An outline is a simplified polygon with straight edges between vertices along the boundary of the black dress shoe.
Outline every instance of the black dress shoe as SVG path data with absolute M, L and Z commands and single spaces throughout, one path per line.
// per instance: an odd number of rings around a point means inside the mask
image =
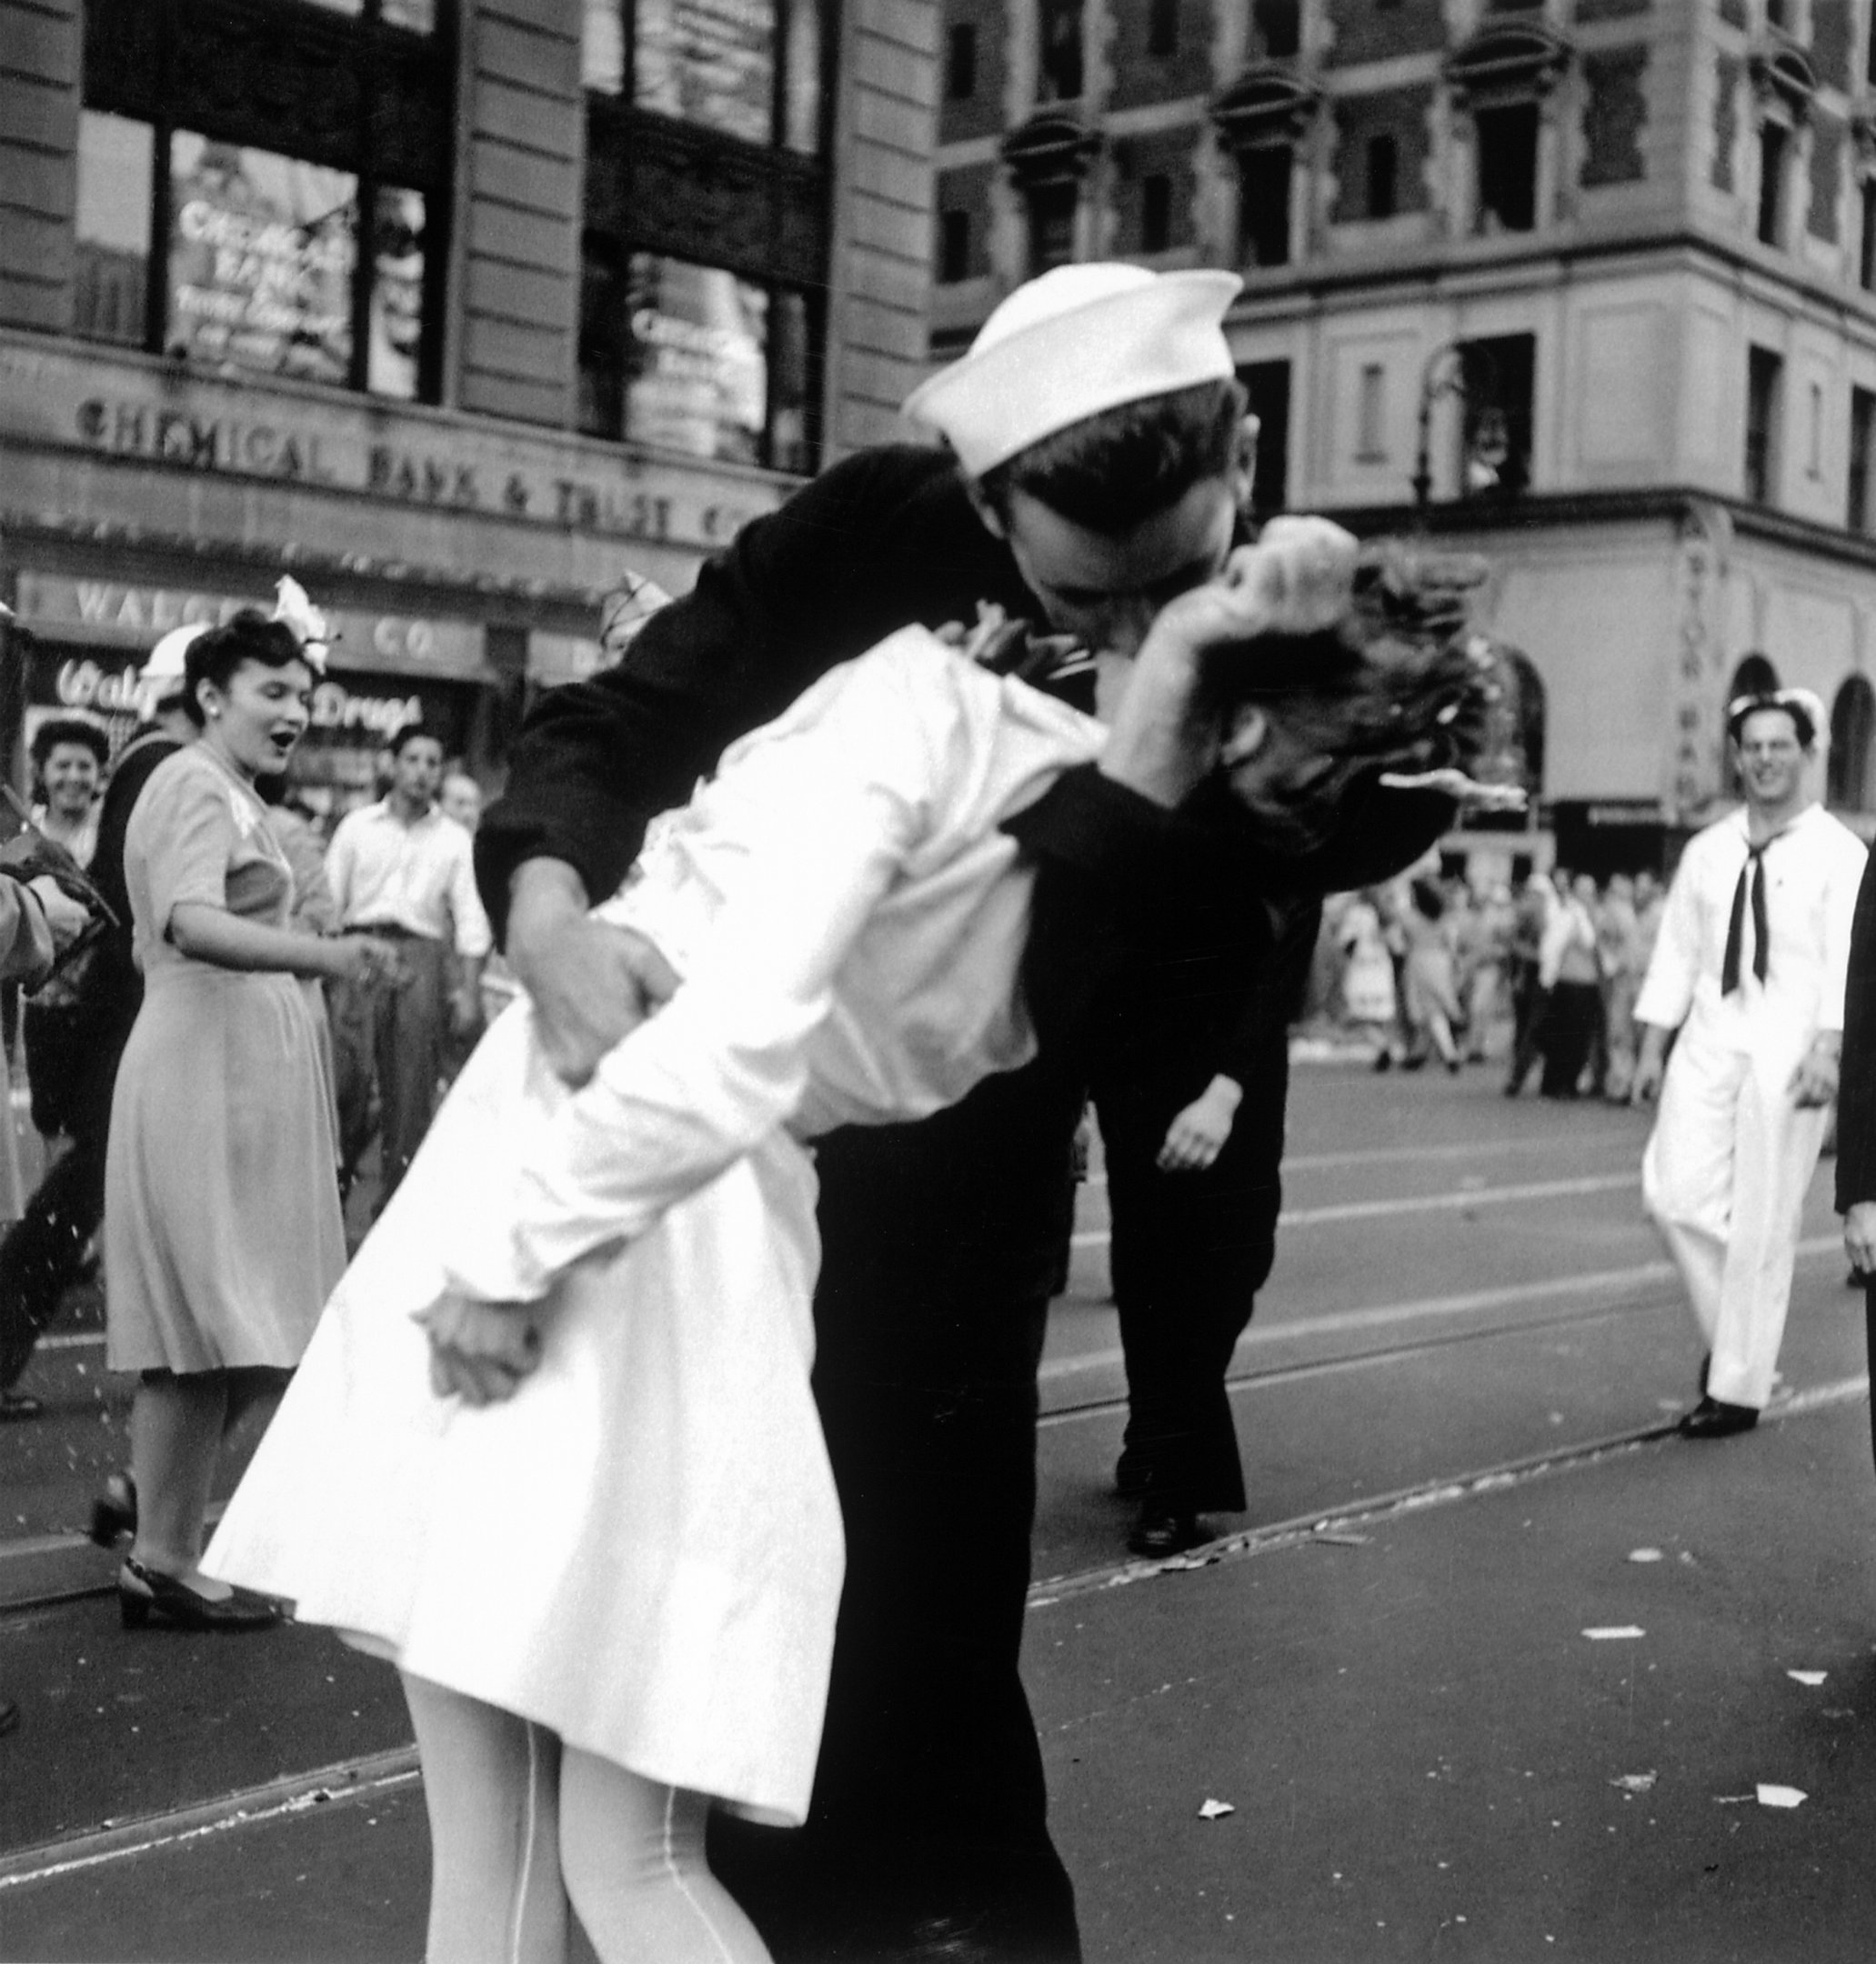
M 1142 1506 L 1126 1542 L 1130 1553 L 1153 1559 L 1169 1558 L 1208 1542 L 1213 1538 L 1191 1511 L 1174 1509 L 1150 1500 Z
M 153 1618 L 177 1628 L 203 1630 L 233 1631 L 267 1628 L 281 1622 L 284 1611 L 279 1602 L 237 1588 L 228 1598 L 219 1599 L 205 1596 L 182 1580 L 128 1558 L 118 1574 L 117 1592 L 124 1628 L 138 1628 Z
M 113 1548 L 120 1538 L 135 1534 L 138 1520 L 136 1489 L 132 1475 L 119 1473 L 108 1477 L 104 1492 L 95 1499 L 87 1538 L 102 1548 Z
M 43 1401 L 34 1395 L 12 1390 L 0 1391 L 0 1424 L 32 1420 L 42 1417 L 44 1409 Z
M 1677 1429 L 1685 1437 L 1703 1438 L 1720 1438 L 1747 1431 L 1756 1427 L 1760 1417 L 1759 1409 L 1703 1396 L 1698 1404 L 1681 1418 Z

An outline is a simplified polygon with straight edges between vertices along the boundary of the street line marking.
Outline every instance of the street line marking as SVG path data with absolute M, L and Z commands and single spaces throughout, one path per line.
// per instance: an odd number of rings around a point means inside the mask
M 1032 1611 L 1169 1572 L 1219 1565 L 1349 1534 L 1418 1512 L 1498 1492 L 1557 1473 L 1580 1469 L 1651 1444 L 1664 1446 L 1675 1439 L 1679 1418 L 1667 1418 L 1632 1430 L 1458 1474 L 1439 1476 L 1343 1507 L 1241 1530 L 1159 1563 L 1131 1559 L 1031 1583 L 1026 1607 Z M 1764 1415 L 1770 1420 L 1804 1417 L 1855 1400 L 1870 1393 L 1870 1374 L 1861 1373 L 1777 1398 Z
M 65 1876 L 123 1859 L 158 1852 L 242 1827 L 256 1826 L 311 1811 L 321 1806 L 354 1802 L 417 1780 L 420 1777 L 416 1750 L 412 1744 L 226 1794 L 212 1800 L 113 1825 L 0 1856 L 0 1891 Z
M 65 1333 L 41 1337 L 35 1346 L 36 1352 L 59 1351 L 103 1346 L 106 1340 L 105 1333 L 100 1331 Z
M 1588 1292 L 1652 1285 L 1677 1277 L 1673 1265 L 1665 1258 L 1624 1268 L 1586 1272 L 1493 1289 L 1412 1300 L 1284 1321 L 1255 1323 L 1240 1337 L 1233 1355 L 1296 1338 L 1375 1328 L 1448 1316 L 1459 1316 Z M 1124 1350 L 1117 1347 L 1043 1362 L 1038 1378 L 1045 1383 L 1123 1364 Z M 1801 1241 L 1795 1253 L 1801 1260 L 1841 1250 L 1841 1236 L 1830 1235 Z
M 1456 1211 L 1476 1207 L 1608 1192 L 1626 1188 L 1639 1192 L 1639 1175 L 1632 1172 L 1496 1187 L 1463 1188 L 1434 1195 L 1339 1204 L 1285 1210 L 1279 1215 L 1278 1228 L 1389 1217 L 1431 1211 Z M 1074 1248 L 1107 1245 L 1112 1237 L 1106 1229 L 1079 1232 L 1070 1238 Z

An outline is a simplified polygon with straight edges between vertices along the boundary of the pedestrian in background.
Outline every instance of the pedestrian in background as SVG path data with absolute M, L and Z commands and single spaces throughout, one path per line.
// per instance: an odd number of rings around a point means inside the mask
M 1611 875 L 1595 914 L 1602 996 L 1600 1094 L 1615 1103 L 1628 1103 L 1632 1084 L 1636 1042 L 1634 1007 L 1645 967 L 1634 903 L 1634 881 L 1620 872 Z
M 1344 1016 L 1359 1033 L 1370 1036 L 1376 1046 L 1374 1067 L 1379 1072 L 1390 1068 L 1403 1055 L 1398 1037 L 1399 1005 L 1393 960 L 1388 945 L 1384 922 L 1385 897 L 1375 887 L 1363 890 L 1344 908 L 1338 929 L 1343 959 L 1340 993 Z
M 1408 1032 L 1407 1067 L 1418 1068 L 1432 1054 L 1454 1075 L 1462 1067 L 1453 1026 L 1462 1020 L 1444 895 L 1431 876 L 1410 878 L 1399 918 L 1405 945 L 1401 964 L 1404 1017 Z
M 479 824 L 484 802 L 482 789 L 477 779 L 457 762 L 445 767 L 437 798 L 439 809 L 473 836 Z
M 1539 984 L 1544 1007 L 1540 1046 L 1543 1059 L 1540 1094 L 1550 1099 L 1576 1098 L 1593 1047 L 1602 1008 L 1593 907 L 1597 888 L 1591 876 L 1559 876 L 1559 898 L 1548 916 L 1540 957 Z
M 1635 1011 L 1642 1033 L 1635 1076 L 1636 1099 L 1660 1101 L 1642 1164 L 1643 1197 L 1680 1273 L 1705 1349 L 1698 1402 L 1680 1422 L 1687 1436 L 1710 1438 L 1751 1428 L 1771 1395 L 1789 1302 L 1801 1209 L 1837 1087 L 1853 913 L 1867 856 L 1861 842 L 1817 802 L 1805 779 L 1824 715 L 1811 692 L 1792 688 L 1740 697 L 1730 706 L 1726 729 L 1746 802 L 1689 842 L 1670 887 L 1660 937 Z M 1669 1037 L 1678 1030 L 1671 1058 L 1663 1064 Z
M 475 887 L 470 834 L 436 807 L 444 750 L 435 732 L 416 720 L 396 730 L 388 747 L 393 771 L 392 787 L 381 800 L 346 814 L 334 836 L 326 859 L 342 933 L 394 941 L 401 962 L 398 987 L 341 987 L 331 993 L 341 1127 L 342 1184 L 348 1191 L 371 1141 L 373 1094 L 376 1090 L 380 1145 L 379 1209 L 394 1193 L 431 1122 L 449 1040 L 480 1027 L 479 974 L 492 945 L 490 927 Z
M 145 995 L 117 1075 L 107 1150 L 105 1238 L 109 1366 L 139 1375 L 131 1417 L 135 1537 L 116 1585 L 126 1627 L 155 1620 L 192 1628 L 245 1629 L 277 1621 L 279 1607 L 209 1579 L 197 1568 L 203 1524 L 224 1436 L 245 1412 L 278 1396 L 346 1260 L 329 1106 L 311 1013 L 298 978 L 311 976 L 365 984 L 388 972 L 389 952 L 374 940 L 325 938 L 292 930 L 293 876 L 254 786 L 257 774 L 281 772 L 307 722 L 314 671 L 297 635 L 283 623 L 246 610 L 193 641 L 186 655 L 184 707 L 201 737 L 155 766 L 127 827 L 124 865 Z
M 0 1419 L 35 1418 L 42 1409 L 40 1398 L 18 1388 L 41 1333 L 52 1324 L 69 1288 L 82 1279 L 104 1212 L 105 1153 L 114 1080 L 142 998 L 142 978 L 134 956 L 131 915 L 123 868 L 125 833 L 137 798 L 155 766 L 195 735 L 182 706 L 185 651 L 204 627 L 177 628 L 159 638 L 139 673 L 138 690 L 149 718 L 119 756 L 99 806 L 89 876 L 112 915 L 86 952 L 75 991 L 77 1014 L 70 1048 L 79 1066 L 63 1098 L 60 1117 L 71 1144 L 42 1178 L 23 1216 L 0 1244 Z M 93 1526 L 107 1546 L 130 1523 L 129 1486 L 115 1475 Z
M 1541 1057 L 1548 997 L 1541 977 L 1541 958 L 1546 929 L 1557 903 L 1556 890 L 1547 874 L 1533 870 L 1516 897 L 1507 945 L 1506 964 L 1513 1016 L 1512 1044 L 1505 1096 L 1518 1097 Z

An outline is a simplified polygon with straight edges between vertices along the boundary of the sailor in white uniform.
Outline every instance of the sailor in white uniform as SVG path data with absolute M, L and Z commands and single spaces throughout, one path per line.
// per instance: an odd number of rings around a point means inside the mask
M 1659 939 L 1634 1015 L 1644 1029 L 1634 1088 L 1639 1102 L 1660 1094 L 1658 1117 L 1642 1161 L 1643 1197 L 1681 1274 L 1707 1353 L 1699 1401 L 1680 1421 L 1684 1434 L 1711 1438 L 1751 1428 L 1771 1397 L 1788 1308 L 1801 1209 L 1836 1088 L 1851 917 L 1866 856 L 1862 843 L 1818 803 L 1804 781 L 1822 720 L 1821 704 L 1807 690 L 1785 690 L 1735 700 L 1727 725 L 1747 802 L 1690 841 L 1673 881 Z M 1663 1073 L 1668 1037 L 1680 1032 Z

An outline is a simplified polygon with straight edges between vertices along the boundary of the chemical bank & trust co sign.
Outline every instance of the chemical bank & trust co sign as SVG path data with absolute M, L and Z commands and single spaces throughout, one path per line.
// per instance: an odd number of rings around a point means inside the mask
M 325 397 L 316 389 L 260 388 L 187 376 L 145 357 L 75 357 L 0 338 L 0 430 L 40 444 L 209 475 L 349 492 L 418 507 L 475 513 L 609 536 L 712 551 L 727 543 L 747 521 L 781 502 L 784 482 L 733 466 L 667 457 L 648 459 L 573 438 L 506 430 L 443 412 L 417 415 Z

